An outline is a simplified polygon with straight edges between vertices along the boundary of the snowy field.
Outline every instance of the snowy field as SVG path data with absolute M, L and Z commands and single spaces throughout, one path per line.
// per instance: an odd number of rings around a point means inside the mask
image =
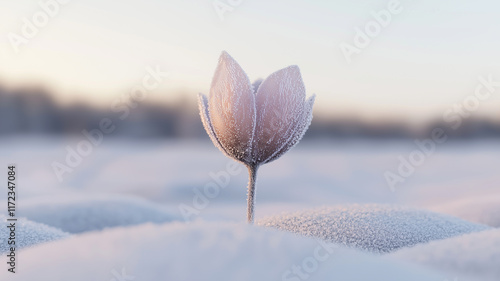
M 0 177 L 5 183 L 8 164 L 15 163 L 18 169 L 17 190 L 17 216 L 24 219 L 18 222 L 17 237 L 18 246 L 16 274 L 7 273 L 7 228 L 2 225 L 0 232 L 1 253 L 0 280 L 295 280 L 437 280 L 441 281 L 500 280 L 500 147 L 498 140 L 471 142 L 448 142 L 441 145 L 392 191 L 383 175 L 387 171 L 397 172 L 401 157 L 406 158 L 418 147 L 410 141 L 330 141 L 302 142 L 280 159 L 260 168 L 257 181 L 256 226 L 245 224 L 247 171 L 243 166 L 223 156 L 208 140 L 175 142 L 171 141 L 123 141 L 107 138 L 59 181 L 52 167 L 53 161 L 66 164 L 67 146 L 75 149 L 79 139 L 0 139 L 0 161 L 4 171 Z M 5 225 L 7 189 L 0 193 L 1 219 Z

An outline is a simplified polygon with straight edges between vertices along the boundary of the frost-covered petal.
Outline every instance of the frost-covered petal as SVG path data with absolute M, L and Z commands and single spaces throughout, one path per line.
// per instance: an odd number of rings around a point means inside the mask
M 305 102 L 304 107 L 303 115 L 302 117 L 290 135 L 288 140 L 277 152 L 263 163 L 268 163 L 277 159 L 285 153 L 292 148 L 301 140 L 311 123 L 313 116 L 313 107 L 315 99 L 315 95 L 313 95 Z
M 211 140 L 215 146 L 225 154 L 229 156 L 221 145 L 219 141 L 216 136 L 211 123 L 208 108 L 208 100 L 206 96 L 200 93 L 198 95 L 198 102 L 200 113 L 201 119 L 204 127 Z
M 271 74 L 268 78 L 264 80 L 257 90 L 256 97 L 257 123 L 253 145 L 253 156 L 255 163 L 262 163 L 271 157 L 285 145 L 303 117 L 305 93 L 305 87 L 301 77 L 300 71 L 297 66 L 290 66 Z
M 223 52 L 219 58 L 219 62 L 212 81 L 209 99 L 209 115 L 214 132 L 220 144 L 228 155 L 242 162 L 248 162 L 251 157 L 251 146 L 255 125 L 255 98 L 250 81 L 246 74 L 234 59 L 228 53 Z

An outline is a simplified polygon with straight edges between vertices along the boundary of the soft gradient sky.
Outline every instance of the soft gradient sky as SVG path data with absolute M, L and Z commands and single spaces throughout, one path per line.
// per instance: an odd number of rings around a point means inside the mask
M 4 83 L 23 83 L 27 81 L 41 81 L 53 87 L 67 99 L 82 98 L 92 101 L 107 102 L 142 78 L 147 65 L 159 65 L 173 74 L 155 95 L 173 99 L 180 89 L 185 93 L 208 92 L 211 79 L 221 50 L 227 50 L 247 72 L 251 79 L 264 78 L 272 72 L 292 64 L 300 65 L 308 94 L 318 94 L 316 110 L 326 114 L 337 115 L 353 114 L 365 118 L 409 118 L 415 120 L 441 115 L 451 104 L 459 102 L 474 92 L 478 76 L 491 74 L 500 81 L 500 5 L 499 1 L 441 0 L 400 1 L 403 11 L 393 17 L 392 21 L 361 54 L 353 56 L 353 63 L 348 64 L 339 48 L 341 42 L 352 44 L 356 27 L 362 27 L 373 18 L 369 12 L 384 9 L 389 1 L 346 0 L 312 1 L 280 0 L 276 1 L 246 0 L 225 15 L 225 20 L 221 22 L 214 9 L 212 0 L 190 1 L 70 0 L 47 25 L 16 54 L 8 41 L 10 31 L 20 34 L 23 17 L 31 18 L 34 13 L 41 10 L 38 1 L 13 0 L 0 0 L 0 80 Z M 481 105 L 481 113 L 496 117 L 500 104 L 500 87 L 496 96 Z

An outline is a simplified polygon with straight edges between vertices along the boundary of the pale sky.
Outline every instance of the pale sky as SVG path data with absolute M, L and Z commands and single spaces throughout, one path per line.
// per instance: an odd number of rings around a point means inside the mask
M 15 53 L 9 41 L 9 33 L 21 34 L 23 16 L 30 19 L 42 9 L 38 3 L 51 0 L 0 0 L 0 82 L 11 84 L 40 81 L 52 86 L 67 99 L 78 98 L 96 102 L 107 102 L 139 81 L 144 75 L 146 66 L 158 65 L 172 74 L 155 95 L 170 99 L 181 90 L 186 94 L 207 93 L 221 51 L 225 50 L 237 60 L 252 80 L 264 77 L 277 70 L 293 64 L 300 66 L 308 94 L 317 93 L 316 111 L 333 115 L 353 115 L 365 118 L 410 118 L 415 120 L 442 115 L 444 110 L 473 94 L 480 75 L 492 74 L 496 81 L 500 81 L 500 2 L 492 0 L 475 2 L 468 0 L 401 0 L 402 13 L 393 15 L 391 20 L 362 52 L 352 56 L 352 63 L 348 64 L 338 45 L 344 42 L 352 45 L 356 27 L 363 29 L 373 18 L 370 12 L 385 9 L 390 1 L 384 0 L 277 1 L 243 0 L 220 20 L 213 6 L 214 1 L 148 0 L 139 1 L 83 0 L 69 0 L 44 27 Z M 482 102 L 477 113 L 497 117 L 500 106 L 500 87 L 490 100 Z M 222 3 L 234 3 L 238 0 L 221 0 Z

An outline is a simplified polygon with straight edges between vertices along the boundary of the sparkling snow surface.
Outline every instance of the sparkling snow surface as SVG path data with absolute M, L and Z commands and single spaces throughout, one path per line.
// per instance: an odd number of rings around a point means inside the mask
M 12 222 L 7 222 L 7 217 L 0 214 L 0 222 L 3 224 L 0 228 L 0 253 L 4 256 L 3 254 L 10 251 L 10 247 L 15 247 L 17 252 L 18 251 L 23 248 L 43 243 L 68 237 L 70 235 L 56 228 L 50 227 L 46 225 L 34 222 L 24 219 L 18 219 L 15 223 L 15 245 L 8 244 L 11 231 L 7 226 Z
M 381 253 L 391 252 L 402 247 L 408 247 L 420 243 L 424 243 L 434 240 L 443 239 L 467 233 L 485 230 L 490 227 L 469 222 L 449 216 L 422 210 L 383 205 L 343 205 L 332 207 L 326 207 L 265 218 L 258 221 L 259 225 L 271 227 L 308 236 L 314 237 L 364 250 Z

